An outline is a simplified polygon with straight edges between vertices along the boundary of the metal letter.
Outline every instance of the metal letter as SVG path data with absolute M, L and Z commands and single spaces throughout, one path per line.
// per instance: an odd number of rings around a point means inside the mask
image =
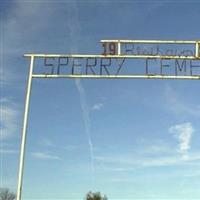
M 196 67 L 196 68 L 200 68 L 200 65 L 193 65 L 192 62 L 194 60 L 190 60 L 190 75 L 192 76 L 193 75 L 192 71 L 193 73 L 192 69 Z M 199 74 L 195 74 L 198 75 L 200 75 L 200 71 Z M 199 62 L 200 62 L 200 61 L 199 60 Z
M 60 66 L 67 66 L 69 62 L 69 59 L 65 57 L 59 57 L 58 62 L 57 74 L 60 74 Z M 66 63 L 61 63 L 61 60 L 66 60 Z
M 72 69 L 72 75 L 76 74 L 74 72 L 74 68 L 76 67 L 80 67 L 81 65 L 81 63 L 80 65 L 78 61 L 80 61 L 77 59 L 83 59 L 81 58 L 73 58 Z M 80 69 L 79 72 L 81 72 Z M 81 74 L 83 73 L 78 73 Z
M 93 75 L 95 75 L 96 74 L 92 68 L 93 66 L 94 68 L 97 64 L 97 58 L 87 58 L 86 61 L 86 75 L 88 75 L 88 69 L 90 69 L 91 70 Z M 89 64 L 89 60 L 94 60 L 95 61 L 94 64 Z
M 163 62 L 164 60 L 168 60 L 170 59 L 161 59 L 160 62 L 160 74 L 163 75 L 163 67 L 170 67 L 170 65 L 168 64 L 163 64 Z
M 177 59 L 175 59 L 175 75 L 179 75 L 178 74 L 177 66 L 179 70 L 179 71 L 183 71 L 182 70 L 184 66 L 184 71 L 186 75 L 186 60 L 183 60 L 181 64 L 181 65 L 180 67 L 179 60 Z
M 102 58 L 100 64 L 100 75 L 104 74 L 103 73 L 103 67 L 105 70 L 107 75 L 111 75 L 110 74 L 107 68 L 105 67 L 107 66 L 111 66 L 111 58 Z M 109 63 L 107 64 L 103 64 L 103 60 L 109 60 Z

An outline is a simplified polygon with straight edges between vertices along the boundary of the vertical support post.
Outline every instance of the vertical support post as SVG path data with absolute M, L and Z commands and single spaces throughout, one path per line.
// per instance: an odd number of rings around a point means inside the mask
M 34 56 L 31 56 L 30 67 L 28 80 L 26 92 L 26 96 L 25 105 L 24 114 L 23 127 L 22 131 L 21 146 L 20 155 L 19 168 L 18 179 L 17 196 L 16 200 L 21 200 L 22 193 L 23 175 L 24 167 L 25 151 L 26 143 L 27 127 L 28 121 L 29 107 L 30 97 L 32 81 L 33 66 L 34 62 Z
M 199 43 L 200 45 L 199 41 L 196 41 L 195 53 L 195 57 L 199 57 Z
M 120 41 L 117 42 L 118 48 L 118 55 L 121 55 L 121 45 Z

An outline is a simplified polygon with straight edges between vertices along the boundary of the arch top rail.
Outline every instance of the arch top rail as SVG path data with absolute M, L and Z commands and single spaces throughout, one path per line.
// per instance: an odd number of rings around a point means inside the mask
M 190 60 L 196 59 L 200 59 L 200 58 L 198 55 L 197 57 L 195 56 L 173 55 L 175 56 L 169 55 L 139 55 L 131 54 L 133 55 L 123 54 L 117 54 L 113 55 L 107 54 L 109 55 L 93 54 L 24 54 L 24 57 L 28 57 L 43 58 L 117 58 L 121 59 L 126 58 L 139 58 L 143 59 L 147 58 L 151 59 L 155 58 L 166 59 L 192 59 Z
M 111 40 L 107 39 L 109 40 L 102 40 L 99 42 L 104 43 L 135 43 L 150 44 L 193 44 L 200 43 L 200 40 L 194 40 L 196 41 L 192 40 L 123 40 L 125 39 L 119 40 L 121 39 L 117 40 Z
M 176 59 L 200 59 L 200 40 L 194 40 L 196 41 L 188 40 L 123 40 L 120 39 L 116 40 L 99 40 L 102 45 L 102 52 L 99 54 L 30 54 L 25 54 L 24 57 L 34 57 L 47 58 L 52 57 L 56 58 L 60 57 L 71 58 L 143 58 L 143 59 L 147 58 Z

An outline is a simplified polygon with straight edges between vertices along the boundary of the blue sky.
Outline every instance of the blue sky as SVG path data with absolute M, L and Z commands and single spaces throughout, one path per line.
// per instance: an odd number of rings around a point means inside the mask
M 198 81 L 158 80 L 83 80 L 79 81 L 71 80 L 40 80 L 33 81 L 27 143 L 23 195 L 23 200 L 34 199 L 82 199 L 89 190 L 100 191 L 112 200 L 153 199 L 177 200 L 182 199 L 195 200 L 200 198 L 200 151 L 199 147 L 200 139 L 200 104 L 199 85 Z M 8 187 L 16 191 L 19 152 L 26 84 L 28 73 L 29 60 L 22 57 L 24 53 L 95 53 L 99 55 L 102 51 L 99 43 L 100 39 L 140 39 L 199 40 L 199 33 L 200 3 L 196 1 L 61 1 L 29 1 L 0 1 L 1 69 L 1 146 L 0 150 L 1 162 L 1 186 Z

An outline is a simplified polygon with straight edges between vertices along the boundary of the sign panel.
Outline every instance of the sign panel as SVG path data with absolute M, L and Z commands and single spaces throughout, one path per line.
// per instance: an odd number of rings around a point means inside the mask
M 33 56 L 36 64 L 34 67 L 33 77 L 44 78 L 94 78 L 159 78 L 182 79 L 200 79 L 200 41 L 170 41 L 148 40 L 102 40 L 102 52 L 98 55 L 75 54 L 63 55 L 58 54 L 54 55 L 50 54 L 27 54 L 24 56 Z

